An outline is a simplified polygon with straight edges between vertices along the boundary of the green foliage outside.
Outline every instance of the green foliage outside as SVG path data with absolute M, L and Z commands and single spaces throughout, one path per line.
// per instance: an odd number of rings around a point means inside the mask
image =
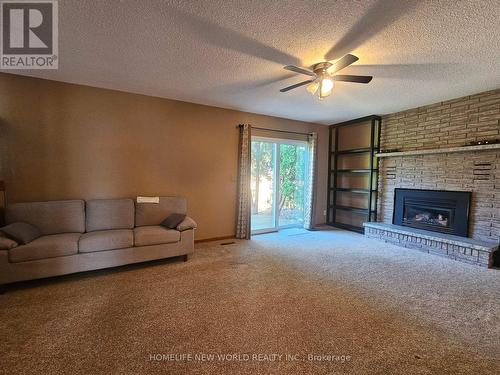
M 280 212 L 283 210 L 301 210 L 303 206 L 304 194 L 305 164 L 305 160 L 306 154 L 305 147 L 294 145 L 280 144 L 280 196 L 278 208 Z M 252 150 L 251 173 L 255 180 L 259 177 L 271 180 L 273 177 L 273 145 L 266 142 L 252 141 Z M 258 203 L 259 191 L 259 185 L 257 181 L 253 189 L 252 200 L 252 213 L 259 213 Z
M 294 210 L 303 208 L 304 193 L 305 165 L 305 147 L 299 147 L 295 145 L 282 144 L 280 148 L 280 198 L 279 207 L 280 211 L 287 209 Z

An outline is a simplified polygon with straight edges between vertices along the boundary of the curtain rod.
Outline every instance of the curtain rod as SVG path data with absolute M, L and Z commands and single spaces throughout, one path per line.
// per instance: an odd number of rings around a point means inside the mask
M 273 129 L 258 127 L 253 127 L 252 125 L 252 129 L 262 130 L 276 132 L 294 134 L 305 135 L 309 136 L 313 134 L 314 133 L 305 133 L 301 132 L 289 131 Z M 237 125 L 236 128 L 238 128 L 242 127 L 242 125 Z

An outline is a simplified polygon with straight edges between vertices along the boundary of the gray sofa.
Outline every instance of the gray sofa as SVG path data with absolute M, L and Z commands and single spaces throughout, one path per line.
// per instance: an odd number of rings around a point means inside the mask
M 42 236 L 26 244 L 0 251 L 0 285 L 18 281 L 42 278 L 171 257 L 182 256 L 187 260 L 187 255 L 194 252 L 194 231 L 197 225 L 188 217 L 174 229 L 169 229 L 159 225 L 166 217 L 173 213 L 186 214 L 187 204 L 185 198 L 173 197 L 160 197 L 159 203 L 137 203 L 130 199 L 73 200 L 8 204 L 6 208 L 6 223 L 25 222 L 38 228 Z

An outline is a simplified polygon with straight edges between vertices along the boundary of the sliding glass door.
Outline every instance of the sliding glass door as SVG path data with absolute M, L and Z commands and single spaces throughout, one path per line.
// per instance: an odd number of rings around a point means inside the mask
M 252 197 L 252 210 L 251 229 L 254 234 L 276 231 L 280 228 L 298 226 L 303 226 L 304 220 L 304 202 L 305 196 L 304 192 L 307 175 L 308 156 L 307 143 L 302 141 L 280 140 L 270 138 L 252 137 L 251 189 Z

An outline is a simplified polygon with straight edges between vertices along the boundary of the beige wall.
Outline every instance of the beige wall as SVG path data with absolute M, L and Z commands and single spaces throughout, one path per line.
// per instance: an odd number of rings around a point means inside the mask
M 189 213 L 200 224 L 196 239 L 234 235 L 238 132 L 234 127 L 241 122 L 268 128 L 307 132 L 318 131 L 318 182 L 315 223 L 319 224 L 325 221 L 327 173 L 328 127 L 320 125 L 152 97 L 0 73 L 0 122 L 1 160 L 0 179 L 5 181 L 7 201 L 11 202 L 79 198 L 134 197 L 138 195 L 182 195 L 188 198 Z

